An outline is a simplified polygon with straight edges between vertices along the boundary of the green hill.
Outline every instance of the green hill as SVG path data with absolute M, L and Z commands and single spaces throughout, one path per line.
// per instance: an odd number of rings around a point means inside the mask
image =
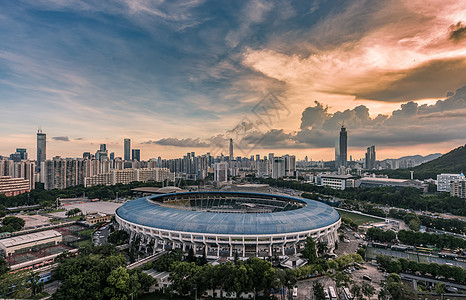
M 466 145 L 457 148 L 445 154 L 438 158 L 415 167 L 408 169 L 386 170 L 381 172 L 393 178 L 410 178 L 410 171 L 414 171 L 414 178 L 417 179 L 424 180 L 422 179 L 432 178 L 436 179 L 436 175 L 442 173 L 454 173 L 458 174 L 466 170 Z

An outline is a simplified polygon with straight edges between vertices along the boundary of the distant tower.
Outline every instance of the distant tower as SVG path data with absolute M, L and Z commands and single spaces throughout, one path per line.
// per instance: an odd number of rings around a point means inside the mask
M 37 133 L 37 165 L 36 172 L 39 173 L 41 167 L 41 163 L 46 161 L 46 134 L 41 131 L 43 130 L 39 129 Z
M 140 149 L 132 149 L 132 160 L 135 161 L 140 161 Z
M 126 161 L 130 161 L 131 159 L 131 142 L 129 138 L 125 139 L 124 140 L 124 160 Z
M 340 132 L 339 137 L 336 142 L 335 151 L 335 164 L 336 168 L 338 168 L 342 166 L 346 167 L 347 165 L 347 133 L 346 128 L 342 124 Z
M 230 139 L 229 144 L 229 152 L 230 160 L 233 160 L 234 155 L 233 152 L 233 141 L 234 140 Z
M 373 145 L 369 147 L 368 147 L 366 152 L 365 159 L 365 169 L 371 170 L 376 168 L 376 159 L 375 146 Z

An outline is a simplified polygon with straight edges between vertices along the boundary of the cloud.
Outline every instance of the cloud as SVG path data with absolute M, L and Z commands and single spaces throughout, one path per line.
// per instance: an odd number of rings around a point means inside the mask
M 58 136 L 56 137 L 52 137 L 53 140 L 60 141 L 65 141 L 67 142 L 71 140 L 66 136 Z
M 143 144 L 155 144 L 165 146 L 186 147 L 199 147 L 203 148 L 211 146 L 209 145 L 210 144 L 203 141 L 202 141 L 198 138 L 195 139 L 191 138 L 180 139 L 176 138 L 164 138 L 159 140 L 155 141 L 150 140 L 142 143 Z
M 313 106 L 307 107 L 302 114 L 300 130 L 295 133 L 286 133 L 282 130 L 275 129 L 264 133 L 254 132 L 244 138 L 246 142 L 250 139 L 262 137 L 259 147 L 268 148 L 332 148 L 339 133 L 340 127 L 344 124 L 348 132 L 349 147 L 363 148 L 373 144 L 385 147 L 406 145 L 431 144 L 457 140 L 464 140 L 465 136 L 458 128 L 466 126 L 466 85 L 443 100 L 438 100 L 435 104 L 429 105 L 425 104 L 421 105 L 412 101 L 402 104 L 399 109 L 393 111 L 390 116 L 382 115 L 371 117 L 368 109 L 364 104 L 351 109 L 330 113 L 326 107 L 316 100 Z
M 454 41 L 457 42 L 458 42 L 466 38 L 466 26 L 464 25 L 460 22 L 459 22 L 455 25 L 451 25 L 450 28 L 449 38 Z

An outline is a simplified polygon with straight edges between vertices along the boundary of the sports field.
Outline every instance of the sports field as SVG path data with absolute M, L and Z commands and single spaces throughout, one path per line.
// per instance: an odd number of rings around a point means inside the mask
M 348 218 L 350 219 L 358 225 L 362 225 L 362 224 L 371 222 L 375 222 L 375 223 L 384 221 L 384 219 L 382 218 L 372 217 L 363 215 L 356 213 L 345 211 L 337 209 L 337 210 L 340 214 L 342 218 Z

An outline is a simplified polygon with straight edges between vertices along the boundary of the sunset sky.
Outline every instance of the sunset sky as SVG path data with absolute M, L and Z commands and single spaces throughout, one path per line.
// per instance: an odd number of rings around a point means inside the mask
M 47 135 L 47 156 L 80 157 L 84 151 L 95 152 L 101 142 L 118 156 L 123 156 L 123 138 L 131 138 L 133 148 L 140 148 L 143 160 L 154 157 L 175 158 L 189 152 L 227 154 L 228 138 L 234 138 L 237 156 L 295 153 L 301 160 L 305 155 L 315 160 L 333 160 L 335 139 L 342 123 L 347 127 L 349 152 L 355 159 L 363 157 L 366 147 L 376 145 L 378 160 L 416 154 L 444 153 L 466 143 L 466 8 L 464 1 L 452 0 L 316 1 L 170 1 L 128 0 L 106 1 L 36 0 L 26 1 L 2 1 L 0 8 L 0 155 L 8 155 L 18 148 L 27 148 L 31 158 L 35 159 L 36 145 L 35 135 L 39 126 Z

